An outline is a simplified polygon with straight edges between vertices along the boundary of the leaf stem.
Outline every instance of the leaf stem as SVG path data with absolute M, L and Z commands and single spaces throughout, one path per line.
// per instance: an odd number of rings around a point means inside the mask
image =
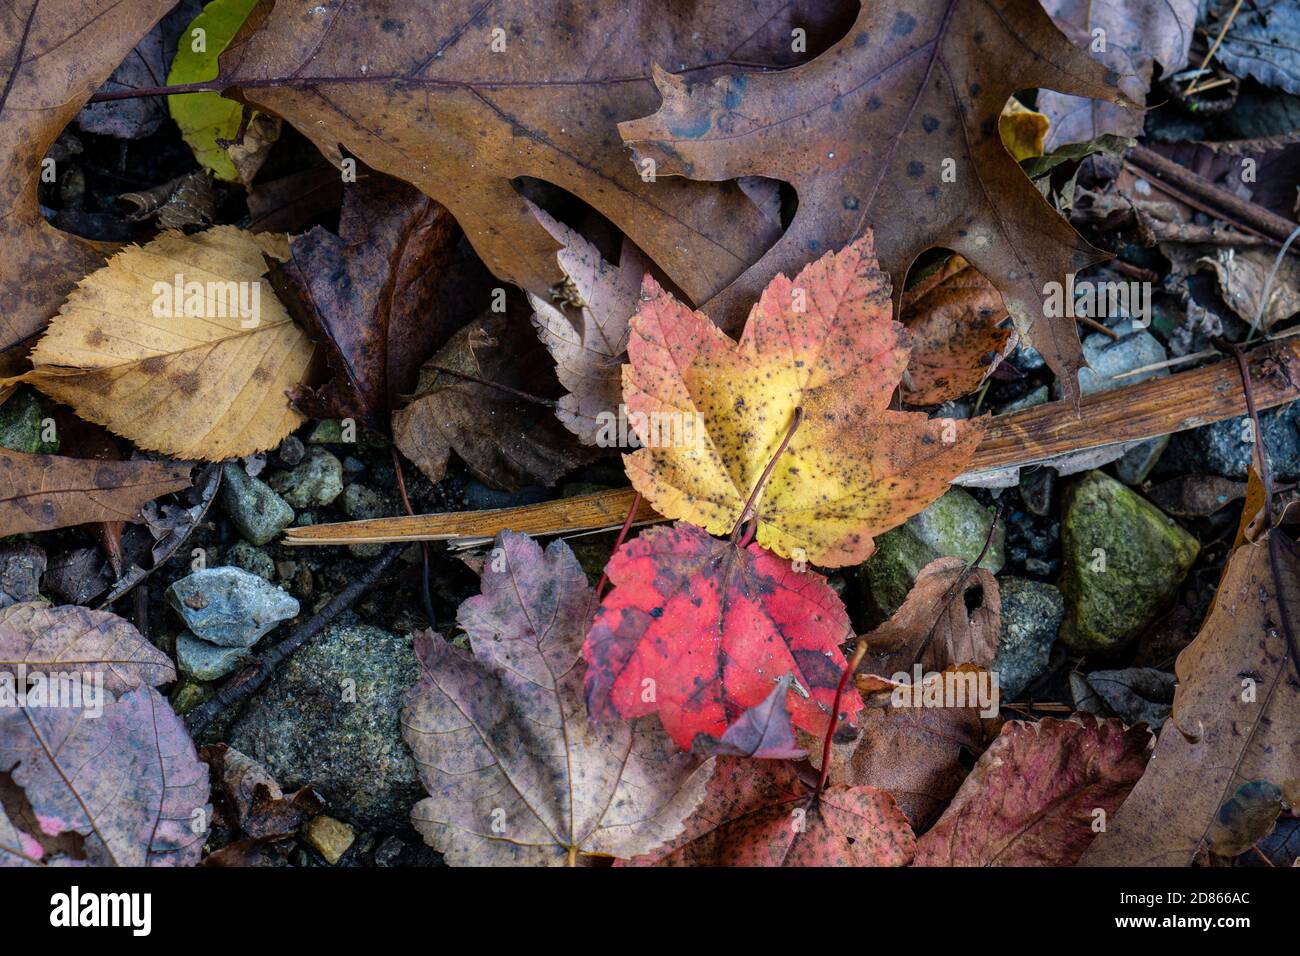
M 737 542 L 742 528 L 746 523 L 755 504 L 757 498 L 772 473 L 777 462 L 789 445 L 795 432 L 801 423 L 803 415 L 803 410 L 801 406 L 797 406 L 794 410 L 791 423 L 783 439 L 754 486 L 731 533 L 730 538 L 733 543 Z
M 633 521 L 639 509 L 641 498 L 640 492 L 635 492 L 633 499 L 627 515 L 614 545 L 612 554 L 617 552 L 624 542 Z M 597 602 L 601 599 L 608 582 L 608 563 L 607 561 L 597 588 Z
M 833 736 L 839 721 L 840 706 L 846 685 L 864 657 L 868 646 L 866 636 L 859 639 L 854 653 L 847 663 L 836 689 L 828 727 L 823 744 L 822 763 L 814 800 L 821 795 L 829 776 Z

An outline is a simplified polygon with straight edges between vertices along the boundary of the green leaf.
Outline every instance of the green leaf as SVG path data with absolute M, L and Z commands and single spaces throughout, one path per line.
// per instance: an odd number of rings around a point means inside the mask
M 216 177 L 225 181 L 238 182 L 238 175 L 231 159 L 218 140 L 235 138 L 238 132 L 243 106 L 218 94 L 205 92 L 172 95 L 168 97 L 169 111 L 198 161 Z M 258 0 L 212 0 L 182 34 L 167 80 L 168 85 L 189 84 L 217 79 L 218 71 L 218 56 L 232 40 Z

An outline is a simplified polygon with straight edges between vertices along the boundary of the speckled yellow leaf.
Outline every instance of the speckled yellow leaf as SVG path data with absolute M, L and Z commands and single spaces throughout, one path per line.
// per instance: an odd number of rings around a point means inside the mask
M 661 515 L 694 523 L 717 535 L 731 532 L 770 461 L 777 461 L 754 503 L 758 543 L 782 556 L 829 567 L 860 563 L 874 551 L 873 537 L 925 508 L 967 464 L 984 430 L 980 424 L 937 419 L 887 408 L 908 360 L 907 331 L 892 318 L 889 278 L 878 268 L 871 233 L 807 266 L 793 281 L 778 274 L 753 308 L 739 344 L 724 334 L 704 314 L 691 311 L 647 277 L 629 341 L 629 365 L 624 367 L 624 395 L 631 423 L 646 446 L 624 459 L 633 484 Z M 800 408 L 803 415 L 783 454 L 776 455 Z
M 87 418 L 134 442 L 138 447 L 184 458 L 217 460 L 272 448 L 304 419 L 289 406 L 286 393 L 304 379 L 315 347 L 290 318 L 264 278 L 268 267 L 262 253 L 287 258 L 285 236 L 253 235 L 232 227 L 219 227 L 190 236 L 168 231 L 147 245 L 128 247 L 77 285 L 30 356 L 35 369 L 20 377 Z

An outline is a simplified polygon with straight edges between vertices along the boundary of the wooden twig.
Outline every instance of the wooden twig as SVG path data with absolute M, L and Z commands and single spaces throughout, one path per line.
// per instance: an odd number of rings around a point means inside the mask
M 246 698 L 263 685 L 278 666 L 318 633 L 340 613 L 356 602 L 362 594 L 377 582 L 403 549 L 402 545 L 394 544 L 385 550 L 365 572 L 297 627 L 282 641 L 255 657 L 219 689 L 216 695 L 189 713 L 185 720 L 191 735 L 197 735 L 228 707 Z
M 1166 377 L 1149 379 L 1131 386 L 1088 395 L 1081 400 L 1078 415 L 1069 401 L 1052 402 L 992 419 L 963 479 L 1011 467 L 1034 464 L 1058 455 L 1161 436 L 1234 417 L 1247 411 L 1236 362 L 1228 360 Z M 515 508 L 354 521 L 286 529 L 285 545 L 329 545 L 431 540 L 470 546 L 491 540 L 500 530 L 510 529 L 535 535 L 561 535 L 618 528 L 633 501 L 633 490 L 622 489 Z M 1259 410 L 1300 399 L 1300 341 L 1274 341 L 1246 355 L 1254 386 L 1254 401 Z M 635 514 L 634 524 L 663 520 L 643 501 Z
M 1234 223 L 1266 237 L 1274 244 L 1281 244 L 1297 228 L 1297 224 L 1253 202 L 1241 198 L 1148 148 L 1138 145 L 1126 154 L 1125 160 L 1146 176 L 1175 189 L 1182 194 L 1181 198 L 1202 211 Z

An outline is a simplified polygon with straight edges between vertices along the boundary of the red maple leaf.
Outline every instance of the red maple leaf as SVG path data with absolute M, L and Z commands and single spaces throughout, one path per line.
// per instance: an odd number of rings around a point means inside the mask
M 838 645 L 853 635 L 845 608 L 825 578 L 751 544 L 746 547 L 715 538 L 687 523 L 650 529 L 618 550 L 607 565 L 608 579 L 616 586 L 603 602 L 585 642 L 587 706 L 598 721 L 658 714 L 667 732 L 681 749 L 690 749 L 700 734 L 718 738 L 749 709 L 762 704 L 782 677 L 794 676 L 786 701 L 795 725 L 819 737 L 826 734 L 837 685 L 846 663 Z M 842 702 L 841 719 L 851 724 L 863 702 L 854 690 Z

